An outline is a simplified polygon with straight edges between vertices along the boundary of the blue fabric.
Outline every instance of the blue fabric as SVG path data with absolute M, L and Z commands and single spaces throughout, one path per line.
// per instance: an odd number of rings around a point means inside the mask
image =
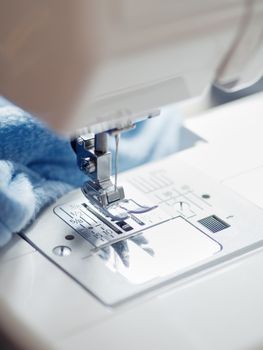
M 162 109 L 161 114 L 157 117 L 137 123 L 136 128 L 133 130 L 122 134 L 120 139 L 119 156 L 119 170 L 124 171 L 137 166 L 160 159 L 177 151 L 178 151 L 180 144 L 180 135 L 182 123 L 182 116 L 178 112 L 174 106 L 169 106 Z M 114 142 L 112 139 L 111 148 L 114 149 Z
M 0 98 L 0 247 L 9 240 L 13 232 L 18 232 L 31 222 L 36 216 L 42 208 L 70 190 L 81 185 L 86 177 L 77 168 L 75 155 L 71 148 L 69 141 L 58 137 L 47 129 L 41 122 L 37 121 L 31 116 L 2 98 Z
M 69 141 L 59 137 L 47 129 L 44 125 L 22 110 L 0 97 L 0 247 L 10 239 L 13 232 L 19 232 L 33 221 L 40 210 L 73 188 L 78 187 L 86 180 L 86 176 L 78 169 L 75 155 L 71 148 Z M 122 171 L 165 156 L 176 151 L 178 147 L 178 135 L 181 118 L 175 115 L 174 109 L 163 109 L 161 116 L 148 121 L 139 123 L 134 131 L 122 135 L 120 145 L 119 168 Z M 114 143 L 110 146 L 114 149 Z

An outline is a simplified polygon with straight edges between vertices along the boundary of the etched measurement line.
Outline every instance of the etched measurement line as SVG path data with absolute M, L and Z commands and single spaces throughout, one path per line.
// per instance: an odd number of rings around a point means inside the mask
M 117 228 L 101 215 L 95 211 L 95 210 L 90 207 L 85 203 L 82 203 L 83 207 L 89 211 L 95 216 L 102 222 L 110 228 L 115 232 L 118 234 L 124 233 L 122 231 Z

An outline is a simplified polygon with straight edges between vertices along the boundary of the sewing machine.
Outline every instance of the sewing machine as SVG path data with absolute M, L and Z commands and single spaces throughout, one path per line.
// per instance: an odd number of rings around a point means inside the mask
M 114 182 L 111 178 L 111 155 L 107 146 L 108 134 L 115 136 L 117 145 L 120 132 L 128 130 L 137 122 L 146 118 L 158 117 L 161 107 L 201 95 L 212 82 L 226 91 L 234 91 L 252 83 L 262 75 L 263 46 L 261 41 L 263 8 L 263 1 L 214 1 L 184 2 L 152 0 L 119 2 L 112 0 L 95 6 L 98 32 L 97 49 L 101 56 L 94 68 L 94 75 L 78 104 L 68 129 L 74 138 L 72 143 L 80 167 L 87 175 L 87 181 L 82 188 L 68 194 L 42 212 L 34 224 L 16 236 L 0 256 L 0 295 L 6 312 L 0 315 L 1 323 L 14 341 L 27 348 L 84 349 L 120 348 L 173 349 L 241 349 L 262 346 L 262 285 L 263 206 L 260 194 L 263 159 L 258 150 L 262 149 L 261 133 L 263 103 L 261 94 L 216 109 L 186 121 L 186 127 L 197 136 L 199 143 L 193 147 L 154 163 L 123 173 Z

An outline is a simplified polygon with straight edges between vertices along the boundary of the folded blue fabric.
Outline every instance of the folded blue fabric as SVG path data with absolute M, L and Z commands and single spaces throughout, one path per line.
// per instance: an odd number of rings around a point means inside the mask
M 86 178 L 77 168 L 75 155 L 71 148 L 69 141 L 59 137 L 50 131 L 40 122 L 19 108 L 0 98 L 0 247 L 10 239 L 12 232 L 18 232 L 31 222 L 34 219 L 41 209 L 68 191 L 81 185 Z
M 0 97 L 0 246 L 4 245 L 10 238 L 13 232 L 19 232 L 34 220 L 40 210 L 73 188 L 81 186 L 86 179 L 85 175 L 78 169 L 75 155 L 68 140 L 58 137 L 39 121 L 27 113 Z M 178 136 L 180 120 L 175 114 L 174 109 L 163 109 L 161 117 L 145 122 L 139 123 L 135 130 L 122 136 L 120 146 L 119 169 L 122 171 L 162 157 L 176 151 L 178 147 Z M 110 145 L 114 150 L 114 142 Z

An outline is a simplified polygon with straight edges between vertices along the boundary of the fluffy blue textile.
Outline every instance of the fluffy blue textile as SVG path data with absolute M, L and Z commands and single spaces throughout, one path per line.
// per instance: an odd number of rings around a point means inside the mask
M 0 100 L 0 246 L 6 243 L 10 238 L 13 232 L 18 232 L 27 225 L 34 219 L 41 209 L 68 191 L 79 186 L 83 183 L 85 177 L 77 168 L 75 155 L 71 148 L 69 141 L 58 137 L 47 129 L 41 122 L 37 121 L 31 116 L 2 98 Z

